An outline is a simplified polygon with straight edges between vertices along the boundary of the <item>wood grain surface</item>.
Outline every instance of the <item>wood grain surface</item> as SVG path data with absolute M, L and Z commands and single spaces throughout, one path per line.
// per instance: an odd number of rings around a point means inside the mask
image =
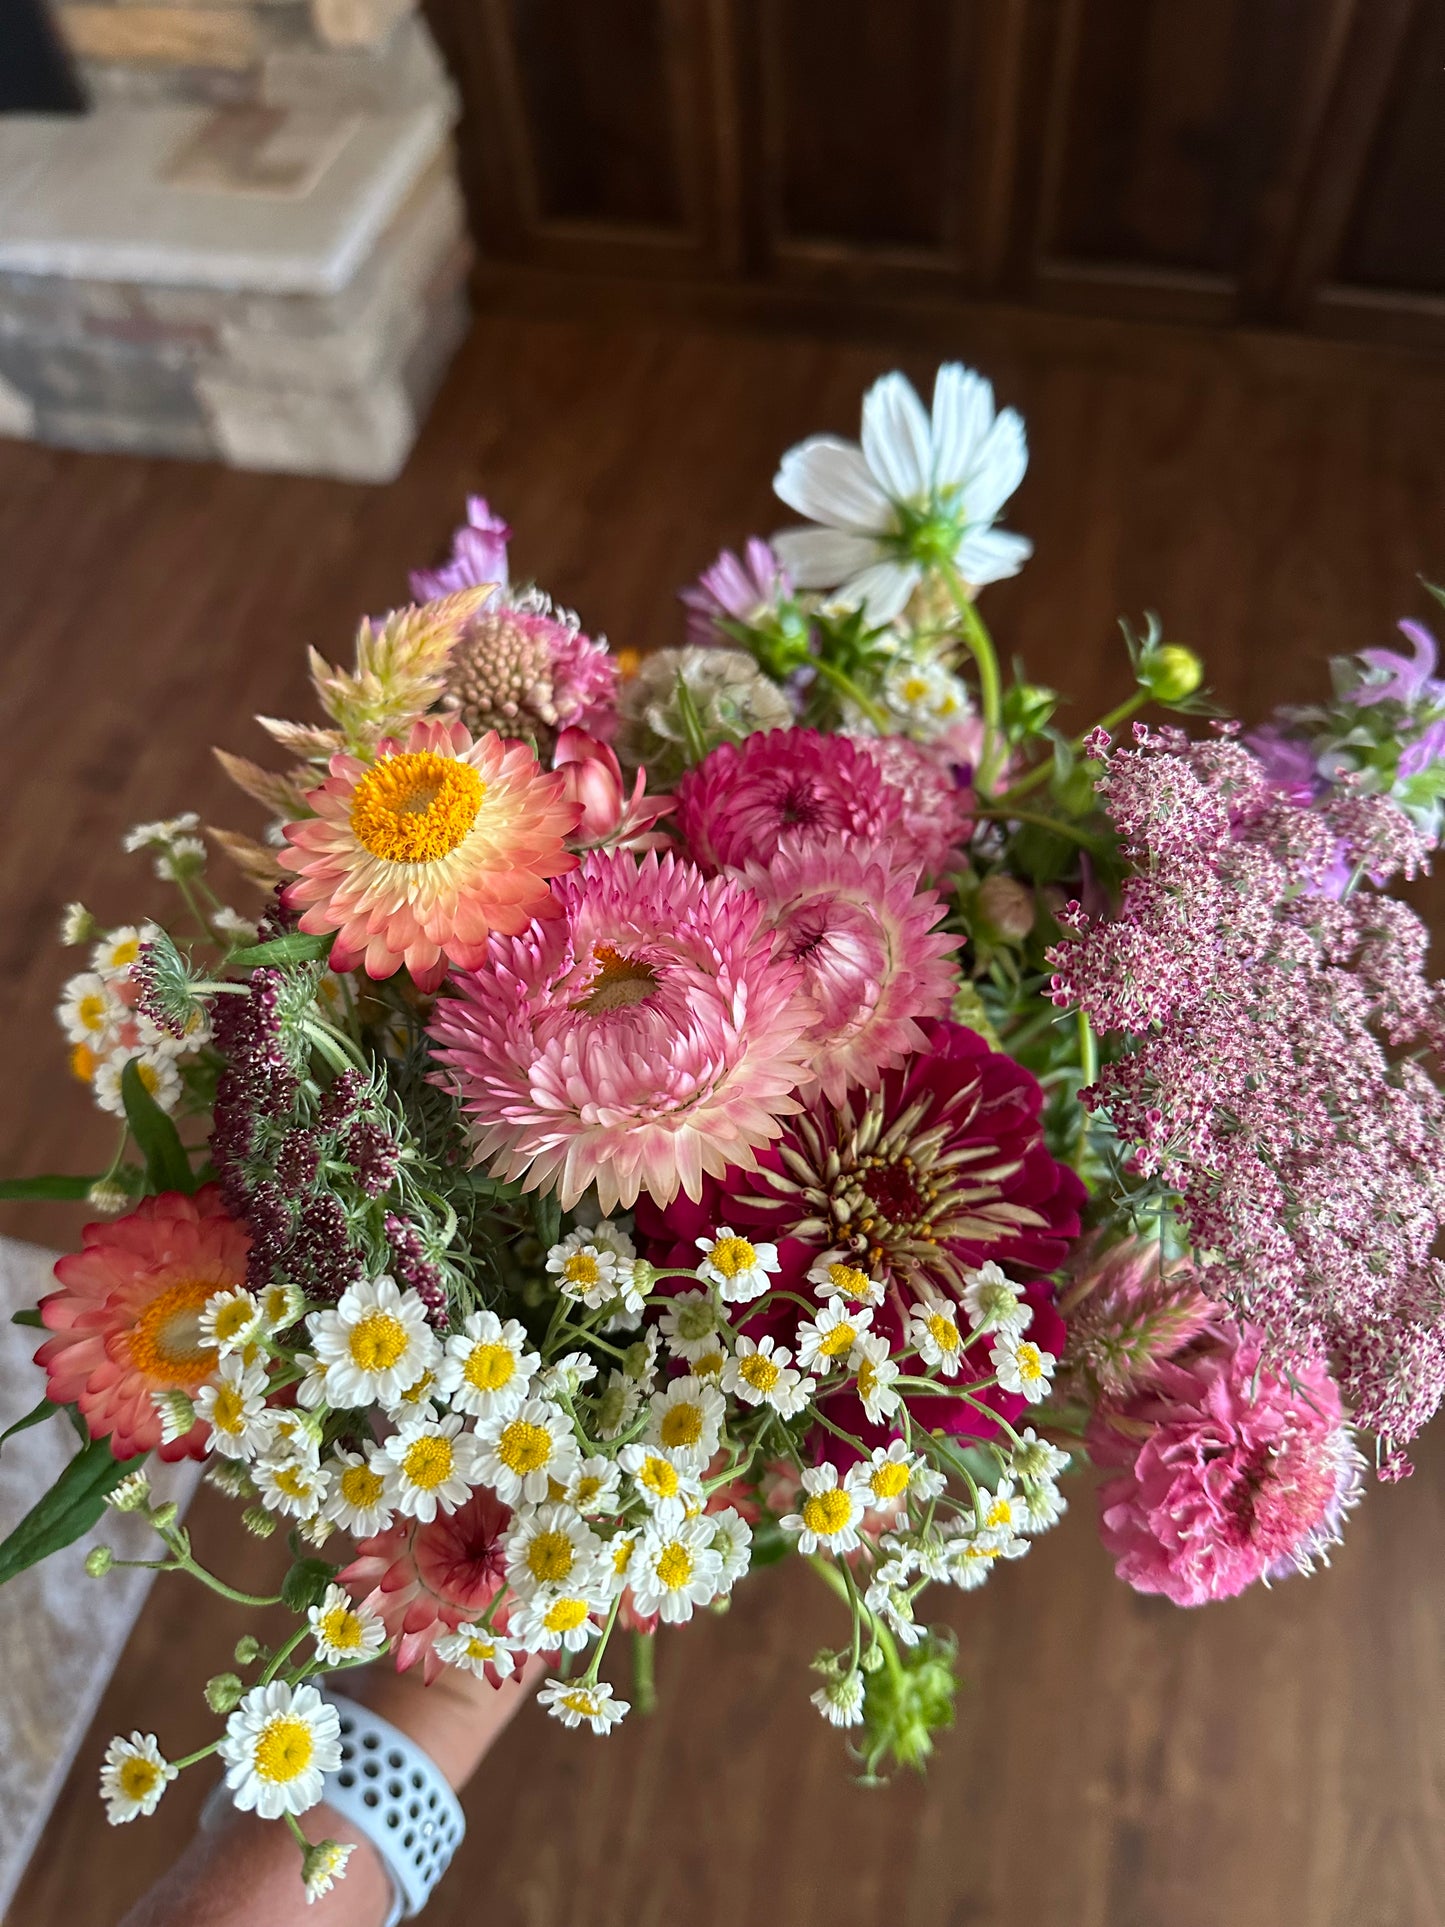
M 1331 1571 L 1195 1615 L 1135 1597 L 1112 1578 L 1081 1483 L 1063 1528 L 953 1612 L 968 1685 L 931 1777 L 868 1793 L 849 1785 L 839 1742 L 806 1705 L 808 1657 L 838 1629 L 831 1600 L 805 1570 L 768 1573 L 741 1590 L 733 1609 L 660 1642 L 661 1713 L 602 1743 L 526 1717 L 469 1792 L 470 1837 L 427 1917 L 439 1927 L 652 1927 L 675 1921 L 866 1927 L 1427 1927 L 1445 1917 L 1445 1456 L 1428 1445 L 1412 1483 L 1369 1494 Z M 208 757 L 212 742 L 260 755 L 250 712 L 302 713 L 304 644 L 345 652 L 356 616 L 402 599 L 407 567 L 437 554 L 469 488 L 483 490 L 515 525 L 514 559 L 621 646 L 679 638 L 672 593 L 724 543 L 776 525 L 768 481 L 778 452 L 808 430 L 854 431 L 860 388 L 897 358 L 887 347 L 493 315 L 478 324 L 404 478 L 386 490 L 0 445 L 0 761 L 5 787 L 0 933 L 4 1071 L 0 1172 L 99 1168 L 110 1129 L 67 1084 L 51 1009 L 68 962 L 52 940 L 61 905 L 76 896 L 113 920 L 159 900 L 141 861 L 117 854 L 129 823 L 195 806 L 211 821 L 252 822 Z M 1207 650 L 1218 695 L 1247 714 L 1313 689 L 1328 653 L 1388 642 L 1395 617 L 1425 611 L 1416 571 L 1445 574 L 1445 371 L 1404 357 L 976 311 L 951 326 L 947 348 L 984 366 L 1029 419 L 1034 462 L 1013 520 L 1036 539 L 1037 559 L 984 604 L 1004 648 L 1078 698 L 1080 723 L 1110 698 L 1122 665 L 1114 619 L 1157 608 L 1171 636 Z M 165 1579 L 136 1631 L 10 1918 L 13 1927 L 108 1927 L 188 1835 L 204 1786 L 188 1775 L 152 1820 L 109 1832 L 93 1790 L 105 1737 L 138 1724 L 179 1754 L 210 1732 L 199 1686 L 227 1661 L 239 1614 Z M 213 1492 L 193 1515 L 199 1550 L 232 1575 L 258 1554 Z M 68 1211 L 6 1209 L 4 1229 L 65 1245 L 77 1231 Z

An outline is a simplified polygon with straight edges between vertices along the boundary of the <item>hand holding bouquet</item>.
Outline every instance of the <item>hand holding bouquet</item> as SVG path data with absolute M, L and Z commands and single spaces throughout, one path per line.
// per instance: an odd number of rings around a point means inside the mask
M 345 1854 L 300 1825 L 338 1759 L 336 1715 L 311 1680 L 377 1661 L 502 1681 L 540 1654 L 553 1716 L 601 1734 L 651 1697 L 651 1638 L 725 1602 L 749 1569 L 797 1553 L 829 1587 L 811 1697 L 870 1777 L 923 1762 L 954 1711 L 954 1637 L 926 1622 L 935 1587 L 978 1588 L 1060 1518 L 1070 1466 L 1097 1463 L 1102 1536 L 1129 1584 L 1193 1606 L 1315 1564 L 1362 1492 L 1365 1434 L 1388 1478 L 1445 1390 L 1439 1226 L 1445 1211 L 1444 1001 L 1424 974 L 1424 929 L 1387 885 L 1422 868 L 1442 829 L 1445 699 L 1428 633 L 1337 665 L 1334 697 L 1243 737 L 1234 723 L 1121 727 L 1148 704 L 1208 718 L 1200 661 L 1150 623 L 1124 635 L 1132 684 L 1103 724 L 1068 735 L 1053 691 L 1002 674 L 976 596 L 1030 553 L 998 520 L 1026 465 L 1023 425 L 978 375 L 940 369 L 930 415 L 897 374 L 865 397 L 861 446 L 817 436 L 784 456 L 776 491 L 809 525 L 723 555 L 686 595 L 688 642 L 639 661 L 509 577 L 509 532 L 478 499 L 445 567 L 413 578 L 414 604 L 361 626 L 353 669 L 311 659 L 320 720 L 262 721 L 288 765 L 221 760 L 271 820 L 262 834 L 206 833 L 268 899 L 251 917 L 216 899 L 195 817 L 139 826 L 127 839 L 178 892 L 175 918 L 106 930 L 75 905 L 65 935 L 92 952 L 60 1003 L 75 1073 L 119 1123 L 114 1162 L 102 1175 L 15 1181 L 7 1194 L 87 1197 L 99 1213 L 39 1308 L 45 1416 L 67 1409 L 83 1448 L 0 1552 L 2 1578 L 78 1536 L 110 1505 L 150 1519 L 160 1567 L 297 1618 L 278 1646 L 247 1638 L 207 1692 L 232 1799 L 296 1831 L 308 1893 L 325 1892 Z M 200 1568 L 173 1508 L 152 1500 L 145 1459 L 200 1458 L 258 1538 L 285 1531 L 294 1557 L 277 1601 Z M 180 1765 L 140 1733 L 113 1741 L 101 1780 L 112 1821 L 151 1812 Z

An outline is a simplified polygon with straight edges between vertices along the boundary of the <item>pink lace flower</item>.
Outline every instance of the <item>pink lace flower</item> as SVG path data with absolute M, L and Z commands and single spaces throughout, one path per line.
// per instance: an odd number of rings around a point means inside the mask
M 62 1289 L 41 1299 L 40 1316 L 53 1335 L 37 1351 L 36 1360 L 48 1373 L 47 1395 L 57 1404 L 77 1404 L 93 1437 L 109 1437 L 117 1459 L 157 1450 L 161 1459 L 204 1458 L 210 1429 L 200 1421 L 181 1439 L 164 1445 L 152 1393 L 175 1390 L 192 1396 L 217 1370 L 217 1353 L 201 1342 L 200 1316 L 210 1295 L 245 1286 L 249 1235 L 223 1208 L 219 1186 L 207 1185 L 190 1197 L 174 1192 L 148 1198 L 124 1218 L 85 1226 L 82 1251 L 61 1257 L 54 1269 Z
M 423 1525 L 408 1519 L 358 1543 L 358 1557 L 338 1574 L 339 1582 L 376 1611 L 396 1645 L 395 1664 L 401 1672 L 420 1662 L 428 1685 L 443 1668 L 434 1646 L 435 1635 L 480 1617 L 506 1579 L 502 1540 L 512 1515 L 491 1490 L 479 1486 L 462 1506 Z M 493 1622 L 499 1632 L 505 1629 L 505 1604 Z
M 1345 1425 L 1338 1388 L 1321 1365 L 1293 1358 L 1285 1369 L 1267 1362 L 1259 1332 L 1221 1324 L 1197 1346 L 1157 1369 L 1149 1388 L 1123 1408 L 1097 1420 L 1088 1436 L 1091 1455 L 1116 1473 L 1100 1490 L 1101 1533 L 1120 1577 L 1138 1591 L 1163 1594 L 1181 1607 L 1235 1596 L 1257 1580 L 1308 1571 L 1339 1537 L 1343 1515 L 1358 1499 L 1362 1462 Z
M 705 879 L 695 867 L 672 856 L 595 853 L 555 890 L 560 916 L 517 937 L 494 939 L 484 968 L 455 977 L 458 995 L 439 1004 L 431 1028 L 475 1135 L 475 1158 L 528 1189 L 554 1188 L 568 1210 L 595 1181 L 604 1213 L 634 1203 L 643 1188 L 665 1204 L 681 1189 L 696 1198 L 705 1174 L 752 1166 L 758 1149 L 779 1136 L 781 1119 L 800 1108 L 794 1087 L 807 1075 L 806 1008 L 798 996 L 802 969 L 761 933 L 762 905 L 736 879 Z
M 816 1085 L 835 1103 L 853 1083 L 875 1086 L 881 1072 L 895 1067 L 927 1042 L 919 1020 L 944 1016 L 957 981 L 949 957 L 958 939 L 935 929 L 947 907 L 932 890 L 917 890 L 915 870 L 894 865 L 889 850 L 851 844 L 840 838 L 781 853 L 767 868 L 750 864 L 744 877 L 764 905 L 766 923 L 778 934 L 783 952 L 797 959 L 804 971 L 804 992 L 813 1018 L 805 1034 Z

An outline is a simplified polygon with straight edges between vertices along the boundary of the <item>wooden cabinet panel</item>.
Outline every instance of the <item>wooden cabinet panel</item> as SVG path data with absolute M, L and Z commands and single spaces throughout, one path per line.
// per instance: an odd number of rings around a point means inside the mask
M 1445 293 L 1445 7 L 1421 7 L 1405 40 L 1368 159 L 1355 208 L 1334 273 L 1336 281 L 1365 288 Z

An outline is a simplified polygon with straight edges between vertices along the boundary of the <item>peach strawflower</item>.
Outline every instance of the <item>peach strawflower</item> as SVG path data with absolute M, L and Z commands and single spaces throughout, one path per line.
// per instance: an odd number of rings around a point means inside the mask
M 578 823 L 579 807 L 567 798 L 562 776 L 543 773 L 530 749 L 490 732 L 474 741 L 463 723 L 434 718 L 414 722 L 405 746 L 390 737 L 380 742 L 374 763 L 343 752 L 332 757 L 328 779 L 306 797 L 316 816 L 285 826 L 290 846 L 278 860 L 299 875 L 283 895 L 306 933 L 337 932 L 330 963 L 339 972 L 363 967 L 371 978 L 388 977 L 404 964 L 420 989 L 435 990 L 450 963 L 473 969 L 483 960 L 493 930 L 515 936 L 535 918 L 554 914 L 547 879 L 576 867 L 562 841 Z
M 152 1393 L 173 1390 L 192 1395 L 217 1371 L 218 1352 L 201 1342 L 200 1315 L 212 1294 L 245 1285 L 249 1235 L 223 1208 L 219 1186 L 207 1185 L 192 1196 L 171 1192 L 148 1198 L 124 1218 L 85 1226 L 82 1251 L 61 1257 L 54 1269 L 62 1289 L 41 1300 L 40 1313 L 52 1336 L 39 1348 L 35 1359 L 48 1373 L 47 1396 L 56 1403 L 76 1403 L 93 1437 L 110 1436 L 115 1457 L 124 1459 L 156 1449 L 163 1460 L 204 1457 L 210 1428 L 199 1422 L 179 1440 L 163 1445 Z

